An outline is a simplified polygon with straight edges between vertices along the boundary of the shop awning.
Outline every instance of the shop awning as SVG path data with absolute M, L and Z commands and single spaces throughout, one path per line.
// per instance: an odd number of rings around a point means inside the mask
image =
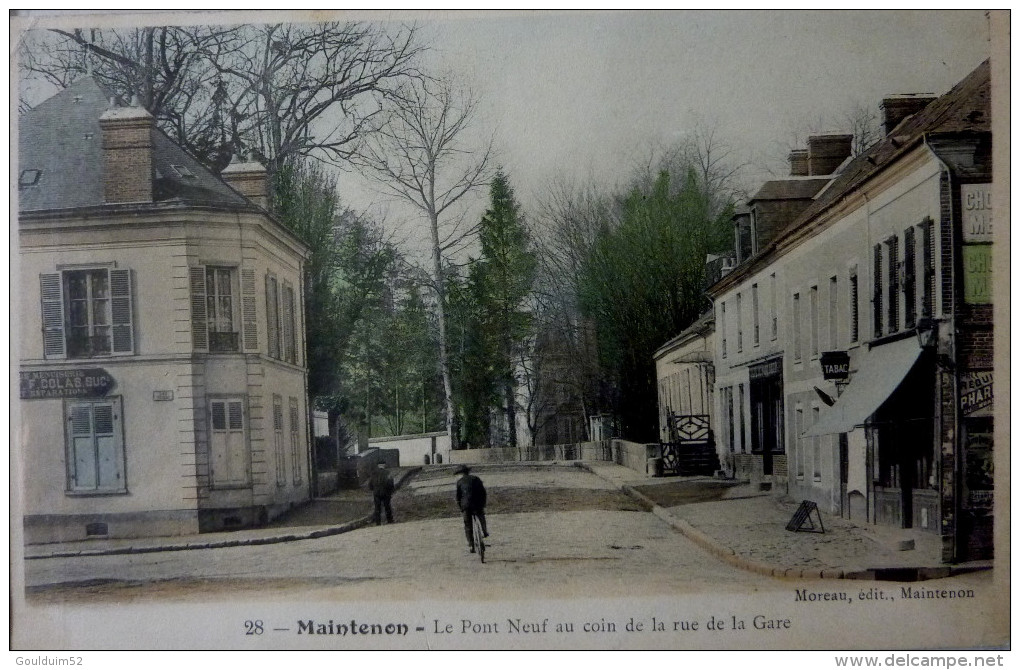
M 914 366 L 922 351 L 916 338 L 910 337 L 873 348 L 864 356 L 860 367 L 833 406 L 821 409 L 819 419 L 805 434 L 809 436 L 848 432 L 863 424 L 895 391 Z

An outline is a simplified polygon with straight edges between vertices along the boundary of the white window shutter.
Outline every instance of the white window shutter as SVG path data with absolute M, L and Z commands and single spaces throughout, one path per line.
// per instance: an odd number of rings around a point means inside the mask
M 132 290 L 132 271 L 128 269 L 110 270 L 112 330 L 112 352 L 116 354 L 134 354 L 133 327 Z
M 256 285 L 255 270 L 250 268 L 242 268 L 241 273 L 242 317 L 244 346 L 245 350 L 258 351 L 256 304 Z
M 193 344 L 194 350 L 208 351 L 208 327 L 206 293 L 205 270 L 204 266 L 189 267 L 191 302 L 191 309 Z
M 66 358 L 66 343 L 64 331 L 64 314 L 61 277 L 60 273 L 40 274 L 42 314 L 43 351 L 45 358 Z

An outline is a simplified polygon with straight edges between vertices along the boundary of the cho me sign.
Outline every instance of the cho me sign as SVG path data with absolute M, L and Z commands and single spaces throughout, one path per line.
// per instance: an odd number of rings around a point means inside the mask
M 81 369 L 53 370 L 20 372 L 20 399 L 38 399 L 92 397 L 105 396 L 113 387 L 116 381 L 103 369 L 99 368 Z

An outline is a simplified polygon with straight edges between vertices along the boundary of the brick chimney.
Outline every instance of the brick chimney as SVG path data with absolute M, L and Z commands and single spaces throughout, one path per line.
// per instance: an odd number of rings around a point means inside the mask
M 808 150 L 792 150 L 788 157 L 790 165 L 790 176 L 809 176 Z
M 153 202 L 153 181 L 154 171 L 152 149 L 152 132 L 154 120 L 150 113 L 132 101 L 132 107 L 114 107 L 101 114 L 99 121 L 102 137 L 104 201 L 110 203 Z
M 251 161 L 235 156 L 231 163 L 221 172 L 220 177 L 236 191 L 264 209 L 269 209 L 268 180 L 266 168 L 260 163 L 256 161 Z
M 930 94 L 905 94 L 882 99 L 881 110 L 883 114 L 883 126 L 884 134 L 889 135 L 903 119 L 920 111 L 937 97 Z
M 808 176 L 815 176 L 830 175 L 852 154 L 853 134 L 812 135 L 808 139 Z

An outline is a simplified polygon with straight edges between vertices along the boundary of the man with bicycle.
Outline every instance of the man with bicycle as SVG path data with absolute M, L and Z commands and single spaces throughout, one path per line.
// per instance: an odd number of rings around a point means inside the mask
M 455 474 L 462 474 L 456 485 L 456 497 L 458 505 L 463 514 L 465 531 L 471 554 L 476 552 L 472 528 L 472 517 L 477 516 L 481 524 L 484 537 L 489 537 L 484 510 L 486 505 L 486 490 L 480 478 L 470 474 L 470 468 L 464 464 L 456 469 Z

